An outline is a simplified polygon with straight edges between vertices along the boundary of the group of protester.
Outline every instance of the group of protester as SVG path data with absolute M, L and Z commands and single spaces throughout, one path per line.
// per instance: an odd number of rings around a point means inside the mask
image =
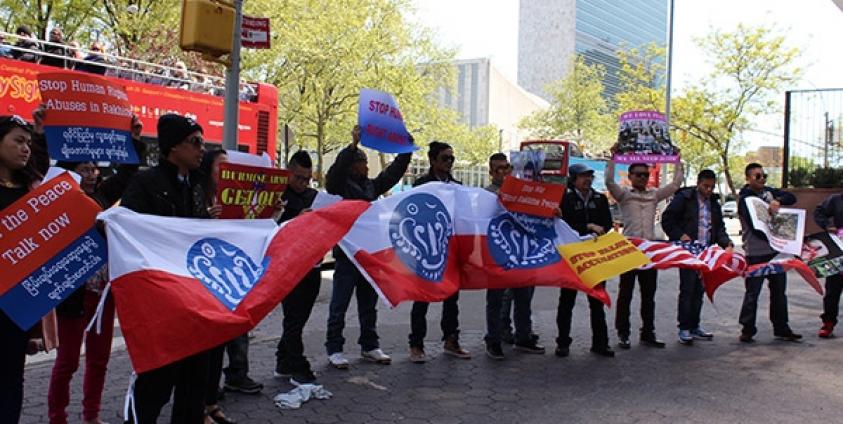
M 25 356 L 39 350 L 43 341 L 58 339 L 58 350 L 48 392 L 48 414 L 51 423 L 66 423 L 70 381 L 78 367 L 83 339 L 86 351 L 82 417 L 85 423 L 100 423 L 99 413 L 114 324 L 114 302 L 108 297 L 104 303 L 101 332 L 84 332 L 95 311 L 108 275 L 104 269 L 58 307 L 57 330 L 45 324 L 29 332 L 22 330 L 0 311 L 0 336 L 6 344 L 0 355 L 0 421 L 17 423 L 21 412 Z M 122 165 L 115 174 L 103 180 L 93 162 L 60 162 L 56 165 L 80 174 L 82 190 L 106 209 L 119 199 L 122 206 L 144 214 L 214 220 L 222 209 L 213 201 L 219 164 L 227 159 L 224 150 L 205 151 L 202 127 L 190 118 L 172 114 L 160 117 L 156 128 L 161 159 L 155 167 L 140 172 L 136 165 Z M 244 335 L 228 343 L 138 375 L 134 384 L 134 412 L 128 422 L 156 423 L 162 408 L 172 400 L 172 423 L 232 423 L 218 404 L 223 373 L 225 389 L 257 394 L 263 387 L 248 376 L 248 335 Z M 710 169 L 698 173 L 696 186 L 678 190 L 684 179 L 683 165 L 678 162 L 672 182 L 659 189 L 647 187 L 651 167 L 645 164 L 629 165 L 630 186 L 620 186 L 614 181 L 615 164 L 610 161 L 605 174 L 608 191 L 621 208 L 624 235 L 654 239 L 657 203 L 673 196 L 660 221 L 669 239 L 731 248 L 717 195 L 712 192 L 717 177 Z M 360 334 L 358 340 L 363 358 L 379 364 L 391 364 L 391 357 L 380 348 L 377 326 L 377 293 L 344 252 L 335 247 L 333 254 L 336 261 L 326 332 L 325 347 L 329 365 L 342 370 L 351 367 L 344 348 L 345 316 L 352 298 L 356 295 Z M 49 165 L 43 126 L 44 108 L 34 111 L 32 125 L 17 116 L 0 116 L 0 209 L 5 208 L 37 186 Z M 546 353 L 531 325 L 532 288 L 487 291 L 485 351 L 492 360 L 506 359 L 501 344 L 510 341 L 518 351 L 537 354 Z M 320 268 L 318 264 L 283 301 L 283 334 L 277 346 L 275 374 L 303 385 L 317 381 L 304 351 L 302 335 L 320 289 Z M 326 178 L 326 190 L 345 199 L 375 201 L 403 178 L 411 159 L 411 153 L 400 154 L 374 178 L 370 178 L 366 154 L 359 145 L 360 129 L 353 129 L 353 142 L 339 153 Z M 568 185 L 557 215 L 582 236 L 604 234 L 613 227 L 607 196 L 593 189 L 594 170 L 580 163 L 569 168 Z M 630 305 L 637 279 L 641 295 L 640 344 L 661 349 L 666 343 L 656 337 L 654 321 L 658 271 L 636 270 L 621 274 L 615 321 L 619 349 L 631 348 Z M 775 256 L 763 234 L 755 230 L 747 211 L 746 198 L 759 197 L 768 203 L 771 214 L 796 200 L 792 194 L 767 186 L 763 166 L 755 163 L 746 166 L 746 186 L 741 190 L 739 211 L 744 247 L 748 263 L 761 263 Z M 765 278 L 769 280 L 774 337 L 792 342 L 801 339 L 788 325 L 785 273 L 746 279 L 746 292 L 740 315 L 742 343 L 754 341 L 757 301 Z M 318 192 L 310 186 L 313 166 L 307 152 L 299 151 L 289 160 L 290 181 L 281 201 L 275 205 L 277 222 L 283 222 L 310 211 Z M 682 270 L 678 303 L 678 342 L 685 344 L 714 338 L 700 323 L 703 287 L 698 273 Z M 433 141 L 428 151 L 430 170 L 416 179 L 415 186 L 434 182 L 460 184 L 451 173 L 455 158 L 451 145 Z M 469 360 L 472 354 L 460 345 L 458 293 L 444 301 L 441 323 L 445 354 Z M 570 330 L 577 291 L 561 288 L 557 316 L 556 356 L 567 357 L 572 340 Z M 409 359 L 416 364 L 430 360 L 425 351 L 428 303 L 414 302 L 410 318 Z M 592 336 L 591 351 L 600 356 L 613 357 L 603 303 L 589 297 Z M 837 311 L 843 280 L 839 275 L 828 278 L 821 337 L 830 337 L 837 320 Z M 837 193 L 817 208 L 815 218 L 820 227 L 833 232 L 843 220 L 843 197 Z M 490 191 L 497 192 L 512 168 L 505 153 L 497 153 L 489 157 Z M 136 148 L 142 150 L 140 121 L 134 118 L 132 128 Z M 229 354 L 229 367 L 222 371 L 225 351 Z
M 92 42 L 86 53 L 78 41 L 67 41 L 60 26 L 53 26 L 45 40 L 41 42 L 27 25 L 20 25 L 16 31 L 17 41 L 5 40 L 0 34 L 0 57 L 9 58 L 44 65 L 130 80 L 219 96 L 225 94 L 221 79 L 213 79 L 207 69 L 203 68 L 197 72 L 191 72 L 182 60 L 169 60 L 166 66 L 156 66 L 133 60 L 121 60 L 107 54 L 105 46 L 101 41 Z M 242 83 L 239 98 L 243 101 L 254 101 L 258 93 L 251 84 Z

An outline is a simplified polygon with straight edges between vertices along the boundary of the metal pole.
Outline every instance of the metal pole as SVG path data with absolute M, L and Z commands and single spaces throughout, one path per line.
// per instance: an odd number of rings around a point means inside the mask
M 237 150 L 238 141 L 239 109 L 240 60 L 241 42 L 242 8 L 244 0 L 234 0 L 235 12 L 235 23 L 233 31 L 233 42 L 230 58 L 230 64 L 226 72 L 224 129 L 223 138 L 223 148 L 229 150 Z
M 666 71 L 667 71 L 666 92 L 665 117 L 667 125 L 668 131 L 670 131 L 671 109 L 672 72 L 673 47 L 674 29 L 674 0 L 670 1 L 668 32 L 668 59 Z
M 789 170 L 790 140 L 791 103 L 791 99 L 792 91 L 786 91 L 785 95 L 784 118 L 784 129 L 783 152 L 782 177 L 782 188 L 787 188 L 789 184 Z
M 826 111 L 824 114 L 825 119 L 824 126 L 824 131 L 825 135 L 824 140 L 824 168 L 829 168 L 829 149 L 831 142 L 832 135 L 829 129 L 830 120 L 829 119 L 829 112 Z

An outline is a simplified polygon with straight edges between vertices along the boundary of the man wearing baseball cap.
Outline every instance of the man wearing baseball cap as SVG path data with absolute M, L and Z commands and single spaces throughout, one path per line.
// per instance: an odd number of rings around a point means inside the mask
M 190 118 L 174 114 L 160 116 L 157 126 L 160 157 L 158 165 L 138 174 L 132 181 L 122 197 L 120 205 L 140 213 L 172 217 L 209 218 L 205 205 L 205 191 L 201 184 L 203 180 L 198 171 L 204 152 L 203 128 Z M 174 389 L 176 394 L 173 405 L 171 423 L 204 423 L 205 396 L 209 378 L 209 354 L 205 351 L 138 375 L 134 388 L 135 412 L 139 423 L 151 423 L 156 422 L 161 410 L 169 401 Z
M 568 186 L 560 207 L 560 216 L 567 224 L 581 235 L 603 235 L 612 227 L 612 219 L 607 197 L 603 194 L 593 190 L 594 170 L 585 164 L 574 164 L 569 167 Z M 560 292 L 559 303 L 557 311 L 557 325 L 558 331 L 556 355 L 560 357 L 568 356 L 572 339 L 570 335 L 572 313 L 576 300 L 577 291 L 573 289 L 561 288 Z M 614 357 L 614 353 L 608 345 L 608 330 L 605 315 L 604 306 L 600 300 L 591 297 L 587 297 L 591 314 L 592 342 L 590 351 L 596 354 L 607 357 Z

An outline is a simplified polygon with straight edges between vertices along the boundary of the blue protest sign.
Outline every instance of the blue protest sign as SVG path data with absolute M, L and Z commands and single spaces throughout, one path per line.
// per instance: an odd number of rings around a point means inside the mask
M 405 153 L 412 152 L 419 149 L 411 141 L 396 101 L 390 94 L 372 89 L 361 89 L 358 110 L 358 124 L 361 129 L 361 145 L 385 153 Z
M 107 263 L 107 244 L 94 227 L 92 228 L 15 286 L 0 297 L 0 309 L 23 330 L 28 330 L 52 309 L 66 299 Z

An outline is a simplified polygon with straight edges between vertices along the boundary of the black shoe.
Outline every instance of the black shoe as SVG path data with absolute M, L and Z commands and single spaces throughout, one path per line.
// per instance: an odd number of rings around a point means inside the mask
M 535 333 L 532 333 L 531 332 L 530 337 L 533 342 L 538 342 L 540 337 L 539 335 Z
M 245 377 L 245 378 L 232 381 L 226 381 L 224 387 L 227 391 L 238 392 L 246 394 L 255 394 L 259 393 L 263 389 L 263 385 L 254 381 L 250 377 Z
M 296 372 L 295 371 L 292 375 L 290 379 L 291 384 L 298 386 L 304 384 L 314 384 L 316 381 L 316 377 L 310 369 L 302 371 Z
M 502 343 L 506 343 L 511 345 L 515 343 L 515 339 L 513 333 L 510 331 L 503 331 L 501 337 Z
M 795 333 L 791 330 L 785 332 L 779 333 L 774 333 L 774 337 L 779 340 L 784 341 L 798 342 L 802 339 L 802 335 Z
M 657 339 L 654 334 L 652 337 L 641 338 L 640 341 L 641 344 L 647 346 L 657 348 L 665 348 L 666 344 L 662 341 L 658 339 Z
M 555 350 L 555 356 L 560 357 L 565 357 L 569 356 L 569 347 L 567 346 L 557 346 Z
M 753 335 L 749 334 L 742 333 L 739 337 L 739 341 L 743 343 L 753 343 L 756 341 L 753 339 Z
M 492 359 L 499 360 L 503 360 L 505 357 L 500 343 L 486 343 L 486 355 Z
M 615 352 L 608 346 L 604 346 L 606 347 L 599 347 L 601 348 L 593 347 L 589 350 L 595 354 L 606 357 L 612 358 L 615 356 Z
M 287 378 L 291 377 L 293 373 L 291 369 L 287 364 L 277 363 L 274 372 L 274 377 L 279 378 Z
M 631 348 L 631 344 L 628 336 L 619 336 L 618 346 L 623 349 L 629 349 Z
M 531 339 L 527 342 L 519 343 L 514 344 L 514 349 L 520 351 L 527 353 L 536 354 L 545 354 L 545 348 Z

